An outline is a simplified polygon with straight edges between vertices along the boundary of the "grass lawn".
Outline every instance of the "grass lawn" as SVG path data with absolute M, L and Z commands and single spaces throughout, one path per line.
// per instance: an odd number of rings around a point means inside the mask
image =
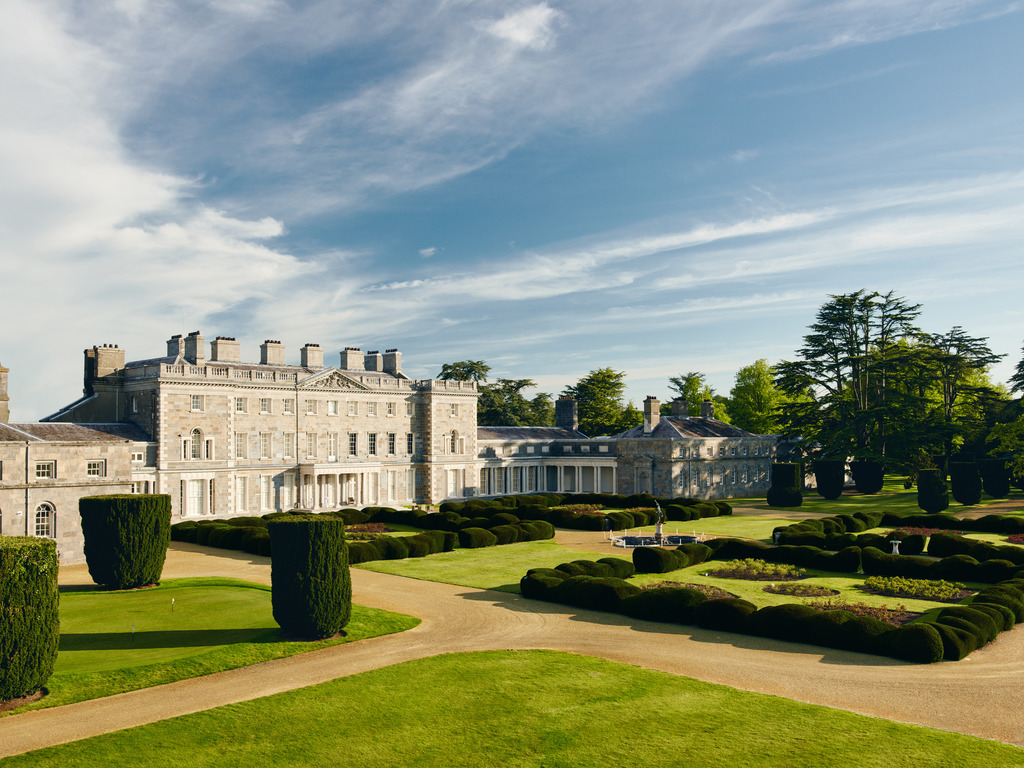
M 461 549 L 420 558 L 370 561 L 352 567 L 425 580 L 515 593 L 519 593 L 519 582 L 528 569 L 536 567 L 553 567 L 561 563 L 579 559 L 594 560 L 611 555 L 608 551 L 593 552 L 570 549 L 559 545 L 550 539 L 475 549 Z M 615 555 L 629 557 L 628 553 Z
M 827 500 L 817 495 L 813 488 L 813 482 L 804 492 L 803 506 L 796 508 L 769 507 L 764 497 L 757 497 L 728 500 L 732 505 L 783 513 L 790 512 L 807 512 L 825 515 L 848 514 L 859 511 L 877 510 L 881 511 L 920 514 L 924 513 L 917 505 L 917 488 L 903 489 L 903 477 L 886 475 L 882 491 L 878 494 L 863 495 L 848 491 L 834 501 Z M 986 506 L 1007 500 L 984 497 L 978 506 L 961 506 L 950 497 L 950 506 L 945 513 L 959 516 L 966 512 L 983 511 Z M 1013 487 L 1010 492 L 1009 500 L 1019 502 L 1020 512 L 1024 512 L 1024 491 Z
M 279 766 L 343 764 L 368 768 L 402 765 L 445 768 L 479 766 L 574 768 L 636 765 L 648 767 L 689 765 L 704 768 L 817 768 L 823 765 L 855 765 L 861 768 L 934 768 L 949 766 L 1024 766 L 1024 750 L 1009 745 L 739 690 L 599 659 L 548 651 L 501 652 L 444 655 L 359 674 L 320 685 L 8 758 L 4 766 L 92 767 L 130 761 L 150 767 Z
M 639 574 L 628 580 L 640 586 L 667 581 L 682 583 L 705 584 L 718 587 L 755 604 L 760 608 L 772 605 L 803 603 L 816 599 L 769 593 L 763 590 L 770 582 L 708 576 L 703 577 L 703 573 L 725 565 L 722 561 L 710 561 L 664 574 Z M 866 576 L 853 574 L 848 575 L 810 569 L 806 569 L 808 576 L 794 583 L 822 586 L 840 591 L 833 599 L 876 606 L 886 605 L 890 608 L 905 606 L 910 612 L 922 612 L 947 607 L 952 604 L 906 598 L 874 595 L 861 591 L 858 587 L 864 583 Z M 968 583 L 967 588 L 977 590 L 989 585 Z
M 233 579 L 216 578 L 168 579 L 156 588 L 123 592 L 91 590 L 62 592 L 60 608 L 61 638 L 55 671 L 47 683 L 50 694 L 34 704 L 16 711 L 56 706 L 199 676 L 360 639 L 402 631 L 420 623 L 416 618 L 355 605 L 345 637 L 315 642 L 284 641 L 272 615 L 270 587 Z

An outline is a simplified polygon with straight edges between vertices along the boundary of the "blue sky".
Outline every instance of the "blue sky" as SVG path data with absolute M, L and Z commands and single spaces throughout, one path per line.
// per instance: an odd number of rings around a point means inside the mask
M 597 367 L 626 371 L 629 398 L 669 397 L 668 377 L 697 369 L 724 395 L 743 364 L 790 358 L 827 295 L 862 289 L 894 292 L 924 306 L 919 323 L 935 334 L 959 325 L 1007 356 L 992 377 L 1004 381 L 1022 354 L 1024 278 L 1024 7 L 1018 2 L 839 1 L 497 2 L 462 0 L 367 2 L 119 0 L 86 3 L 6 0 L 0 32 L 0 252 L 5 323 L 0 328 L 0 362 L 10 368 L 13 420 L 42 417 L 80 395 L 82 348 L 116 342 L 134 359 L 160 355 L 170 334 L 195 330 L 240 338 L 244 358 L 256 359 L 263 338 L 284 340 L 293 363 L 303 343 L 319 342 L 333 364 L 342 347 L 401 348 L 408 375 L 429 378 L 447 361 L 485 359 L 494 377 L 531 378 L 553 394 Z

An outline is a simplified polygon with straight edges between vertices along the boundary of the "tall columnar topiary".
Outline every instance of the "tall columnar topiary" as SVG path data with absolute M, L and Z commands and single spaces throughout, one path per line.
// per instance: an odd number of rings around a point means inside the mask
M 800 475 L 800 464 L 777 462 L 772 464 L 772 474 L 771 478 L 772 484 L 767 493 L 767 502 L 770 506 L 783 507 L 794 507 L 802 505 L 802 497 Z
M 984 492 L 993 498 L 1007 498 L 1010 487 L 1010 474 L 1004 459 L 988 459 L 977 462 L 981 475 Z
M 334 636 L 348 623 L 351 615 L 351 581 L 343 521 L 333 517 L 309 515 L 282 517 L 268 523 L 271 547 L 272 606 L 274 618 L 285 632 L 296 637 L 319 639 Z
M 15 699 L 33 693 L 43 687 L 53 671 L 57 654 L 59 637 L 56 544 L 50 538 L 0 537 L 0 647 L 0 701 Z
M 84 551 L 90 575 L 96 583 L 114 589 L 131 589 L 158 583 L 161 575 L 170 538 L 171 500 L 167 494 L 121 494 L 80 498 L 79 509 L 84 537 Z
M 981 501 L 982 488 L 981 477 L 976 464 L 972 462 L 950 462 L 949 466 L 952 495 L 957 502 L 963 505 L 976 505 Z
M 926 512 L 934 514 L 939 513 L 947 509 L 949 505 L 949 495 L 947 491 L 945 480 L 937 469 L 925 469 L 919 471 L 917 483 L 918 487 L 918 506 Z
M 850 471 L 857 491 L 864 494 L 875 494 L 882 490 L 884 479 L 884 472 L 881 462 L 861 460 L 850 462 Z
M 833 500 L 841 497 L 845 481 L 845 460 L 826 460 L 820 459 L 814 461 L 814 473 L 817 492 L 826 499 Z

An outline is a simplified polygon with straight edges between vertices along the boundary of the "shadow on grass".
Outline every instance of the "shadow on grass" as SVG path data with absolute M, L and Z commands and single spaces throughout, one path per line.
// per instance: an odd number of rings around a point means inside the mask
M 214 647 L 244 642 L 255 643 L 281 642 L 280 628 L 261 627 L 261 628 L 224 630 L 220 629 L 200 630 L 168 630 L 129 632 L 85 633 L 65 633 L 60 636 L 59 651 L 98 651 L 144 649 L 200 647 Z
M 463 599 L 489 602 L 494 606 L 517 612 L 547 615 L 560 615 L 584 624 L 626 627 L 634 631 L 672 636 L 688 637 L 692 642 L 728 645 L 738 648 L 783 653 L 821 654 L 820 663 L 842 666 L 899 667 L 912 663 L 887 657 L 808 644 L 702 628 L 697 626 L 656 622 L 634 618 L 620 614 L 586 610 L 560 604 L 524 598 L 520 595 L 507 595 L 489 590 L 459 594 Z

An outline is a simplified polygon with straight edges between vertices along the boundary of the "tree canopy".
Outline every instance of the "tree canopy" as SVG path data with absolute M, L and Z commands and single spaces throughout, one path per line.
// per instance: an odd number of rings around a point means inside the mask
M 492 383 L 481 385 L 478 403 L 478 425 L 483 426 L 550 426 L 554 424 L 554 406 L 550 394 L 540 393 L 530 401 L 522 394 L 522 390 L 536 386 L 535 381 L 528 379 L 497 379 Z
M 615 371 L 609 367 L 591 371 L 574 385 L 566 387 L 561 395 L 577 399 L 580 430 L 589 436 L 595 436 L 615 434 L 636 425 L 622 426 L 625 422 L 622 401 L 625 388 L 625 373 Z
M 766 359 L 760 359 L 752 364 L 742 368 L 737 372 L 734 385 L 730 392 L 729 409 L 732 425 L 756 434 L 772 434 L 780 431 L 778 408 L 790 399 L 775 385 L 773 368 Z
M 449 380 L 487 382 L 487 376 L 491 369 L 484 361 L 476 361 L 469 360 L 443 364 L 437 378 L 443 380 Z
M 949 455 L 967 444 L 982 445 L 984 430 L 994 422 L 1006 399 L 987 379 L 987 368 L 1003 356 L 994 354 L 984 338 L 970 337 L 957 325 L 945 334 L 927 334 L 915 325 L 921 308 L 894 294 L 862 291 L 834 296 L 819 309 L 795 361 L 783 361 L 776 366 L 776 385 L 795 401 L 781 404 L 779 421 L 785 433 L 806 438 L 810 453 L 824 457 L 885 460 L 891 468 L 912 472 L 931 463 L 933 455 Z

